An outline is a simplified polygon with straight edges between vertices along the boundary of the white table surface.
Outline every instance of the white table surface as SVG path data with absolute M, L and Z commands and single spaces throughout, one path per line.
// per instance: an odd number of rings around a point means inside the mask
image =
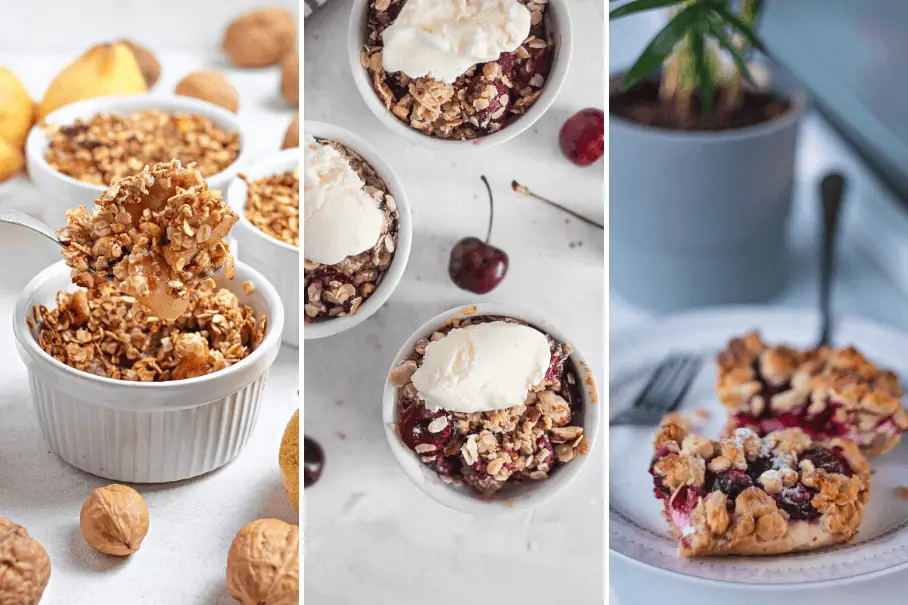
M 226 593 L 225 570 L 228 548 L 238 528 L 259 517 L 276 517 L 295 524 L 299 520 L 283 489 L 277 460 L 279 445 L 287 422 L 299 405 L 299 352 L 284 345 L 271 371 L 258 422 L 244 451 L 228 466 L 198 479 L 157 486 L 135 486 L 149 503 L 150 530 L 139 552 L 126 559 L 97 554 L 80 536 L 79 514 L 83 501 L 94 488 L 110 482 L 77 471 L 52 454 L 39 429 L 31 402 L 26 371 L 15 349 L 10 320 L 17 294 L 39 270 L 60 258 L 57 248 L 37 234 L 0 224 L 0 515 L 24 526 L 48 550 L 52 563 L 51 579 L 41 604 L 51 605 L 87 605 L 117 603 L 148 605 L 231 605 L 237 602 Z M 230 70 L 227 75 L 240 95 L 240 119 L 246 121 L 256 138 L 247 142 L 254 156 L 278 150 L 293 113 L 279 98 L 277 69 L 244 72 Z M 37 54 L 0 51 L 0 63 L 18 73 L 33 96 L 39 97 L 54 74 L 73 54 Z M 198 51 L 160 52 L 163 71 L 155 91 L 165 93 L 187 72 L 220 63 L 217 56 Z M 0 205 L 35 211 L 40 208 L 41 197 L 24 176 L 0 190 Z
M 603 1 L 572 0 L 571 8 L 576 35 L 573 63 L 564 88 L 553 106 L 533 128 L 515 140 L 494 149 L 470 148 L 468 153 L 427 152 L 390 133 L 366 107 L 351 78 L 345 47 L 350 0 L 334 0 L 305 20 L 305 116 L 312 120 L 331 122 L 358 132 L 388 157 L 406 187 L 413 211 L 414 231 L 413 251 L 403 280 L 385 307 L 361 326 L 331 339 L 306 343 L 304 355 L 305 432 L 324 445 L 328 461 L 321 481 L 306 491 L 306 603 L 318 605 L 453 605 L 468 601 L 522 603 L 596 603 L 602 600 L 604 442 L 597 443 L 585 472 L 569 489 L 534 511 L 484 519 L 450 511 L 422 494 L 399 469 L 383 434 L 380 412 L 384 378 L 401 343 L 428 318 L 455 305 L 483 300 L 516 304 L 544 312 L 568 333 L 595 369 L 603 367 L 603 233 L 509 190 L 512 178 L 600 221 L 603 216 L 602 162 L 585 170 L 568 163 L 558 151 L 557 134 L 564 119 L 584 107 L 603 107 Z M 486 174 L 497 196 L 492 242 L 510 254 L 510 273 L 496 290 L 481 298 L 458 289 L 447 277 L 448 252 L 460 237 L 485 234 L 488 211 L 480 175 Z
M 885 196 L 881 186 L 816 114 L 809 113 L 803 123 L 800 135 L 796 172 L 795 209 L 791 225 L 795 270 L 788 287 L 770 303 L 773 307 L 811 309 L 818 305 L 820 206 L 817 192 L 820 178 L 829 169 L 841 169 L 848 178 L 849 186 L 841 229 L 839 269 L 832 302 L 835 312 L 873 319 L 908 332 L 908 298 L 866 251 L 866 217 L 879 212 Z M 737 605 L 764 604 L 768 602 L 783 602 L 787 605 L 841 605 L 870 602 L 891 605 L 905 603 L 904 590 L 908 571 L 839 588 L 777 591 L 750 591 L 703 586 L 687 580 L 660 575 L 612 556 L 610 560 L 610 605 L 653 605 L 670 602 L 679 605 L 709 605 L 733 602 Z M 610 65 L 612 69 L 628 64 L 639 46 L 650 38 L 660 17 L 648 22 L 642 20 L 622 22 L 610 25 L 611 45 Z M 609 332 L 614 333 L 658 318 L 611 295 L 609 302 Z M 883 243 L 898 246 L 900 238 L 908 238 L 908 231 L 876 232 Z

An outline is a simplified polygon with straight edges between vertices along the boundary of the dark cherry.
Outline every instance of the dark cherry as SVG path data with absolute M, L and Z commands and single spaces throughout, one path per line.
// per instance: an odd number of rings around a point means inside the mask
M 753 486 L 753 482 L 750 476 L 738 470 L 728 470 L 717 474 L 715 480 L 713 487 L 713 491 L 721 491 L 727 495 L 729 499 L 733 500 L 743 491 L 748 488 Z
M 440 454 L 429 464 L 438 474 L 449 475 L 454 475 L 458 474 L 461 467 L 460 457 L 456 455 L 454 456 L 444 456 Z
M 747 473 L 754 482 L 756 484 L 760 476 L 766 471 L 773 469 L 773 459 L 769 456 L 764 456 L 756 459 L 748 465 Z
M 432 420 L 446 415 L 444 411 L 430 412 L 422 403 L 410 407 L 403 411 L 400 418 L 399 429 L 400 436 L 405 445 L 413 451 L 419 445 L 433 445 L 439 453 L 444 448 L 454 435 L 454 426 L 450 421 L 439 433 L 430 432 L 428 426 Z
M 573 163 L 582 167 L 588 166 L 596 162 L 604 153 L 604 128 L 605 120 L 603 111 L 593 108 L 589 108 L 580 111 L 566 121 L 560 132 L 559 139 L 560 147 L 564 155 Z
M 321 475 L 325 464 L 325 454 L 323 448 L 315 441 L 306 436 L 304 439 L 304 459 L 303 463 L 304 481 L 304 488 L 307 488 L 317 482 Z
M 817 509 L 812 506 L 811 501 L 815 495 L 802 484 L 799 483 L 790 488 L 783 488 L 782 491 L 774 495 L 779 508 L 787 512 L 791 519 L 796 520 L 805 520 L 809 521 L 819 518 L 821 514 Z
M 815 468 L 824 470 L 829 473 L 846 474 L 847 465 L 832 452 L 826 448 L 820 447 L 815 447 L 802 452 L 799 457 L 799 460 L 808 460 L 812 462 Z
M 509 53 L 501 53 L 497 62 L 502 72 L 506 77 L 510 78 L 514 69 L 515 65 L 519 60 L 519 58 L 516 52 L 511 52 Z
M 494 289 L 505 277 L 509 264 L 508 255 L 502 250 L 489 244 L 492 226 L 494 206 L 491 189 L 484 175 L 482 179 L 489 193 L 490 213 L 488 233 L 485 241 L 472 237 L 463 238 L 455 245 L 451 252 L 448 269 L 450 278 L 459 287 L 465 290 L 479 294 L 485 294 Z

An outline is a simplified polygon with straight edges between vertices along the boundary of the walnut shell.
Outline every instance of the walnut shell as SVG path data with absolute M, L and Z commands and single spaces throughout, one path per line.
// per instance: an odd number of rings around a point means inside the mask
M 21 171 L 25 165 L 25 159 L 22 152 L 4 139 L 0 137 L 0 183 L 1 183 L 11 178 Z
M 295 115 L 293 120 L 286 131 L 282 145 L 282 149 L 295 148 L 299 148 L 299 111 Z
M 293 51 L 284 57 L 280 64 L 281 72 L 281 93 L 285 100 L 292 105 L 299 106 L 299 52 Z
M 0 516 L 0 605 L 38 605 L 49 579 L 51 569 L 50 560 L 46 551 L 40 543 L 30 536 L 24 528 Z
M 36 106 L 21 82 L 12 72 L 0 66 L 0 139 L 4 139 L 14 147 L 20 150 L 24 149 L 25 141 L 30 130 L 36 120 Z
M 248 12 L 237 19 L 227 28 L 223 41 L 223 47 L 233 64 L 239 67 L 262 67 L 276 65 L 296 45 L 296 20 L 286 9 L 279 7 L 270 7 Z
M 279 465 L 284 486 L 290 500 L 295 509 L 299 511 L 299 476 L 300 472 L 299 443 L 299 410 L 297 410 L 287 425 L 279 448 Z
M 228 592 L 243 605 L 297 605 L 299 601 L 299 527 L 277 519 L 260 519 L 243 526 L 236 535 L 228 553 L 227 570 L 227 582 Z
M 124 556 L 134 553 L 139 549 L 149 527 L 148 507 L 141 495 L 129 486 L 115 484 L 94 489 L 83 505 L 80 515 L 80 526 L 83 537 L 91 546 L 100 552 L 111 555 Z
M 237 112 L 239 100 L 237 92 L 218 71 L 202 71 L 189 74 L 176 85 L 175 94 L 192 97 L 213 103 L 233 112 Z
M 127 45 L 132 52 L 138 64 L 149 90 L 158 80 L 160 75 L 161 67 L 155 55 L 147 48 L 131 40 L 123 40 L 122 43 Z

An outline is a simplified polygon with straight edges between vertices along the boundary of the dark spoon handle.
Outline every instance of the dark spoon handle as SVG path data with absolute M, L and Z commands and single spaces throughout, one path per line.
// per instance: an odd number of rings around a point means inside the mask
M 840 212 L 846 185 L 845 177 L 839 173 L 830 173 L 824 177 L 820 185 L 823 214 L 823 231 L 821 259 L 820 303 L 822 322 L 822 330 L 819 345 L 826 345 L 830 343 L 832 325 L 831 298 L 831 293 L 835 270 L 836 245 Z

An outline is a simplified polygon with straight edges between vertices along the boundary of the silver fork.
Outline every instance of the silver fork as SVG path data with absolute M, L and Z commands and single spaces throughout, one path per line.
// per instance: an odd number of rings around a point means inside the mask
M 626 425 L 643 426 L 650 426 L 658 424 L 664 415 L 675 410 L 679 407 L 699 372 L 703 362 L 703 356 L 686 354 L 677 354 L 667 358 L 658 366 L 645 386 L 637 396 L 630 408 L 619 414 L 609 422 L 610 426 Z

